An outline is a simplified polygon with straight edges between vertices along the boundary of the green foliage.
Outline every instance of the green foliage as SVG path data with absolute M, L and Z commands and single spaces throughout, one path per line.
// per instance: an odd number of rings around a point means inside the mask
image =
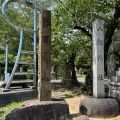
M 54 0 L 35 0 L 35 5 L 36 5 L 41 9 L 47 9 L 45 8 L 52 10 L 52 48 L 51 52 L 52 64 L 53 65 L 60 69 L 58 70 L 61 74 L 65 66 L 65 62 L 70 59 L 70 58 L 72 54 L 76 54 L 75 59 L 75 64 L 79 70 L 80 67 L 86 67 L 91 65 L 92 57 L 92 22 L 97 19 L 101 19 L 104 20 L 105 32 L 106 33 L 111 24 L 115 21 L 120 22 L 119 15 L 114 13 L 116 12 L 116 8 L 120 8 L 120 1 L 118 0 L 100 0 L 102 1 L 96 0 L 58 0 L 52 1 Z M 33 29 L 33 10 L 23 5 L 22 5 L 15 3 L 11 3 L 7 8 L 7 13 L 10 19 L 13 23 L 17 25 L 22 26 Z M 0 10 L 0 45 L 1 45 L 5 46 L 5 42 L 9 39 L 11 39 L 9 43 L 9 52 L 10 62 L 13 62 L 16 54 L 18 49 L 19 39 L 19 31 L 17 31 L 13 28 L 10 27 L 6 22 Z M 25 33 L 24 37 L 25 39 L 23 46 L 23 49 L 32 50 L 33 36 L 33 34 Z M 5 56 L 2 54 L 0 58 L 0 61 L 3 62 L 5 61 Z M 26 59 L 31 60 L 31 57 L 26 56 L 22 56 L 22 60 Z M 118 25 L 116 31 L 115 29 L 115 33 L 119 34 L 120 25 Z M 5 0 L 1 0 L 0 3 L 0 8 L 2 7 L 1 6 Z M 105 39 L 105 44 L 107 44 L 107 40 Z M 13 41 L 13 37 L 15 38 Z M 107 34 L 105 37 L 106 38 Z
M 74 27 L 81 17 L 76 15 L 80 14 L 80 12 L 81 8 L 83 12 L 83 10 L 82 7 L 80 3 L 80 1 L 68 1 L 66 0 L 66 1 L 61 4 L 62 3 L 56 2 L 59 3 L 57 7 L 55 9 L 52 14 L 52 33 L 53 31 L 52 38 L 52 64 L 59 66 L 63 66 L 65 65 L 65 61 L 69 59 L 72 54 L 72 53 L 76 53 L 77 58 L 76 59 L 76 65 L 80 63 L 82 64 L 81 68 L 83 65 L 85 63 L 80 61 L 84 59 L 87 61 L 85 65 L 88 66 L 90 65 L 91 59 L 92 43 L 90 40 L 90 38 L 86 36 L 78 30 L 75 30 Z M 84 21 L 85 23 L 85 19 L 83 17 L 84 14 L 82 14 L 82 21 Z M 84 22 L 80 22 L 82 23 Z M 63 68 L 65 67 L 61 67 Z M 75 9 L 77 10 L 74 10 Z M 78 23 L 79 25 L 79 22 Z M 88 25 L 89 27 L 89 24 Z
M 116 30 L 111 33 L 110 29 L 115 21 L 119 23 L 120 21 L 119 16 L 120 18 L 118 7 L 120 10 L 120 1 L 118 0 L 101 0 L 103 1 L 95 0 L 59 0 L 61 1 L 55 0 L 57 5 L 52 14 L 52 32 L 53 30 L 52 39 L 52 57 L 53 63 L 51 64 L 57 64 L 61 65 L 65 63 L 63 62 L 68 59 L 71 55 L 71 53 L 75 53 L 76 51 L 76 59 L 75 61 L 77 68 L 90 66 L 92 61 L 92 22 L 97 19 L 99 19 L 104 20 L 105 44 L 105 48 L 109 47 L 109 43 L 111 43 L 111 36 L 115 33 L 119 34 L 119 28 L 120 25 L 116 26 Z M 108 53 L 107 49 L 105 49 L 105 55 Z
M 19 41 L 20 35 L 20 31 L 18 31 L 13 28 L 6 23 L 5 19 L 2 14 L 2 11 L 0 11 L 0 45 L 1 45 L 5 47 L 7 41 L 9 40 L 8 45 L 9 43 L 9 61 L 10 63 L 14 63 L 16 54 L 17 54 L 18 50 Z M 17 3 L 15 2 L 11 2 L 8 6 L 6 10 L 8 17 L 12 23 L 16 24 L 15 25 L 24 27 L 28 28 L 33 29 L 33 11 L 32 9 L 25 6 Z M 33 49 L 33 34 L 24 32 L 24 40 L 22 49 L 24 50 L 28 50 L 32 51 Z M 37 5 L 38 8 L 43 9 L 50 8 L 51 4 L 53 3 L 52 0 L 35 0 L 35 3 L 33 4 Z M 0 54 L 0 62 L 4 63 L 5 61 L 5 54 Z M 22 60 L 28 59 L 28 61 L 31 60 L 31 57 L 27 56 L 22 56 L 21 60 Z M 0 7 L 1 9 L 2 5 L 5 0 L 1 0 L 0 3 Z
M 70 93 L 72 94 L 66 94 L 64 95 L 68 98 L 72 98 L 78 95 L 76 94 Z

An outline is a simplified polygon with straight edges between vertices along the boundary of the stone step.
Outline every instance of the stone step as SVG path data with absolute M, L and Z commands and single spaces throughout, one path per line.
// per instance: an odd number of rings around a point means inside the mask
M 12 83 L 32 83 L 34 81 L 32 80 L 12 80 L 11 84 Z M 8 82 L 2 81 L 4 82 L 0 82 L 0 86 L 2 84 L 6 84 Z
M 21 55 L 22 54 L 34 55 L 36 53 L 33 51 L 27 51 L 23 50 L 25 51 L 21 51 Z
M 35 75 L 35 72 L 15 72 L 14 75 Z
M 33 80 L 12 80 L 11 85 L 19 85 L 24 84 L 33 83 Z M 1 82 L 0 83 L 0 87 L 3 87 L 8 83 L 5 81 Z
M 36 63 L 34 62 L 29 62 L 23 61 L 19 61 L 18 64 L 30 65 L 34 65 Z

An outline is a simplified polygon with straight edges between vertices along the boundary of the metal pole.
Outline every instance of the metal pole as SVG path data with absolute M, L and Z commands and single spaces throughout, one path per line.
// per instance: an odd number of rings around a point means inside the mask
M 23 39 L 24 35 L 23 37 L 24 33 L 24 29 L 23 28 L 20 32 L 20 39 L 18 51 L 15 63 L 11 74 L 7 83 L 5 87 L 5 89 L 8 89 L 10 86 L 10 84 L 12 80 L 17 67 L 19 59 L 21 52 Z
M 8 42 L 6 42 L 6 56 L 5 69 L 5 80 L 6 82 L 8 78 L 7 77 L 8 64 Z
M 35 75 L 33 77 L 33 87 L 36 87 L 36 53 L 37 55 L 36 50 L 36 43 L 37 29 L 37 10 L 35 6 L 34 11 L 34 60 L 35 64 L 34 65 L 34 69 Z

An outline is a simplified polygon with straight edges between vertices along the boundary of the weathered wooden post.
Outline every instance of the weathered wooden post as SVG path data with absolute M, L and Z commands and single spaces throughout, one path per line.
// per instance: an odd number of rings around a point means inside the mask
M 103 21 L 101 20 L 97 20 L 93 22 L 93 93 L 94 97 L 99 98 L 104 98 L 104 93 L 105 95 L 104 90 L 104 34 L 103 25 Z
M 50 80 L 51 64 L 51 12 L 47 10 L 43 10 L 40 12 L 39 19 L 39 42 L 38 59 L 38 97 L 40 101 L 51 100 L 51 87 Z

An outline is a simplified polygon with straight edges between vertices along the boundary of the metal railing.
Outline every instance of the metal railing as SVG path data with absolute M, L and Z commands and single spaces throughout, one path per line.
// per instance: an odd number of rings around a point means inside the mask
M 20 56 L 21 51 L 22 47 L 23 37 L 24 31 L 29 32 L 34 34 L 34 63 L 35 61 L 34 68 L 34 72 L 36 73 L 36 43 L 37 27 L 37 10 L 39 10 L 37 7 L 33 6 L 33 4 L 34 0 L 7 0 L 3 3 L 2 8 L 2 13 L 4 16 L 7 23 L 12 27 L 18 30 L 20 30 L 20 39 L 18 52 L 14 66 L 12 72 L 6 85 L 5 89 L 8 89 L 13 78 L 14 74 L 14 73 L 16 70 Z M 9 19 L 6 13 L 6 6 L 11 2 L 17 2 L 33 9 L 34 11 L 34 28 L 33 30 L 28 28 L 25 28 L 21 26 L 14 25 Z M 33 76 L 33 86 L 36 87 L 36 74 Z M 6 54 L 6 60 L 8 57 Z M 8 69 L 6 68 L 5 68 L 6 71 Z M 7 54 L 9 53 L 5 53 Z M 5 66 L 7 67 L 7 65 Z

